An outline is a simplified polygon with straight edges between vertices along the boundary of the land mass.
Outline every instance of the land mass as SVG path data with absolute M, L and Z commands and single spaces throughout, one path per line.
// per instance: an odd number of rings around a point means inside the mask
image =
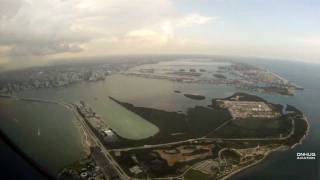
M 245 63 L 229 62 L 222 64 L 217 61 L 211 61 L 207 68 L 209 69 L 203 69 L 203 67 L 195 67 L 191 68 L 183 66 L 188 69 L 176 69 L 174 66 L 163 69 L 159 68 L 157 64 L 148 69 L 136 67 L 125 72 L 123 74 L 131 76 L 135 76 L 154 79 L 163 79 L 176 82 L 183 83 L 189 83 L 222 85 L 226 85 L 235 87 L 239 89 L 244 89 L 250 91 L 255 91 L 273 94 L 287 95 L 290 96 L 294 95 L 296 90 L 303 90 L 303 87 L 297 85 L 289 81 L 277 74 L 266 69 Z M 210 66 L 216 67 L 216 70 L 210 70 Z M 182 67 L 184 61 L 180 61 Z M 177 60 L 176 63 L 180 63 Z
M 100 150 L 107 163 L 108 170 L 113 169 L 112 171 L 119 179 L 141 179 L 150 178 L 173 179 L 197 179 L 201 178 L 216 179 L 226 179 L 232 175 L 260 162 L 272 152 L 292 148 L 306 136 L 309 128 L 306 118 L 301 111 L 289 105 L 285 106 L 270 103 L 259 97 L 243 93 L 236 93 L 232 96 L 222 99 L 213 99 L 211 104 L 206 107 L 198 106 L 188 109 L 185 113 L 171 112 L 145 107 L 138 107 L 111 97 L 112 100 L 157 126 L 161 130 L 155 135 L 143 140 L 131 140 L 120 137 L 106 124 L 101 119 L 85 102 L 74 104 L 75 112 L 80 114 L 85 127 L 86 125 L 96 140 Z
M 184 94 L 185 97 L 196 100 L 204 100 L 205 98 L 206 97 L 202 95 L 192 94 Z
M 168 69 L 159 72 L 156 68 L 138 68 L 148 62 L 142 61 L 123 62 L 115 61 L 110 61 L 106 62 L 96 61 L 98 62 L 86 63 L 79 63 L 50 66 L 36 67 L 19 70 L 0 72 L 0 94 L 9 95 L 13 95 L 19 92 L 34 89 L 55 88 L 64 87 L 83 82 L 92 82 L 105 80 L 110 74 L 122 72 L 122 74 L 147 78 L 162 79 L 183 83 L 200 83 L 217 85 L 222 84 L 246 90 L 285 95 L 294 95 L 295 90 L 303 90 L 303 87 L 299 86 L 268 70 L 248 64 L 242 63 L 228 62 L 228 65 L 221 65 L 217 66 L 217 70 L 214 72 L 201 68 L 192 68 L 188 70 L 182 69 Z M 147 63 L 159 63 L 155 60 Z M 218 62 L 212 61 L 213 64 Z

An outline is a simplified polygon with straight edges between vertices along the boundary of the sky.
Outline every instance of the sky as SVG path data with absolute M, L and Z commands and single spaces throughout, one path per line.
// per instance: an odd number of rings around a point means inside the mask
M 22 64 L 43 63 L 60 59 L 102 56 L 121 54 L 195 54 L 260 57 L 316 62 L 320 63 L 320 0 L 315 0 L 0 0 L 0 66 L 13 64 L 18 65 Z

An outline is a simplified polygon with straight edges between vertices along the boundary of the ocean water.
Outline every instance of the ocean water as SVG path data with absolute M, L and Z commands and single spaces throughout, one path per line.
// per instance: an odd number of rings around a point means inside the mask
M 284 104 L 289 104 L 294 106 L 301 110 L 308 118 L 310 125 L 310 131 L 308 136 L 303 140 L 302 144 L 297 146 L 293 149 L 283 152 L 276 152 L 272 154 L 262 163 L 242 172 L 230 179 L 238 180 L 255 179 L 267 180 L 271 179 L 294 180 L 316 180 L 320 179 L 320 163 L 319 159 L 320 149 L 320 130 L 319 132 L 320 124 L 320 64 L 311 64 L 298 62 L 266 61 L 257 61 L 252 63 L 256 63 L 265 67 L 293 82 L 304 87 L 305 89 L 299 92 L 294 96 L 290 97 L 274 95 L 257 94 L 273 102 Z M 313 152 L 317 154 L 316 160 L 296 160 L 296 154 L 301 152 L 311 153 Z
M 120 75 L 111 75 L 104 81 L 89 83 L 82 83 L 65 88 L 34 90 L 19 93 L 19 96 L 59 100 L 69 102 L 73 102 L 81 100 L 88 102 L 98 114 L 102 116 L 107 123 L 120 135 L 126 138 L 133 139 L 142 139 L 153 135 L 158 131 L 157 127 L 132 113 L 127 111 L 110 100 L 108 96 L 139 106 L 149 107 L 171 111 L 184 111 L 191 107 L 199 105 L 206 106 L 210 103 L 212 98 L 221 98 L 229 96 L 236 92 L 247 92 L 228 86 L 220 85 L 218 86 L 206 84 L 185 84 L 163 80 L 150 79 Z M 251 63 L 258 64 L 267 68 L 279 74 L 289 80 L 299 85 L 303 86 L 305 90 L 297 92 L 295 96 L 291 97 L 276 95 L 272 95 L 249 92 L 249 93 L 258 95 L 274 103 L 289 104 L 298 108 L 304 112 L 309 119 L 311 128 L 309 134 L 302 144 L 289 151 L 274 153 L 270 156 L 262 163 L 236 175 L 231 179 L 309 179 L 307 180 L 319 179 L 319 160 L 296 160 L 296 152 L 315 152 L 319 155 L 320 143 L 320 133 L 319 129 L 320 113 L 320 65 L 309 64 L 290 62 L 264 61 L 252 61 Z M 183 96 L 183 93 L 195 93 L 205 95 L 206 99 L 202 101 L 192 100 Z M 55 148 L 41 151 L 44 155 L 55 153 Z M 31 137 L 20 142 L 26 145 L 37 137 Z M 50 161 L 45 155 L 39 161 Z M 62 126 L 68 121 L 58 121 Z M 181 90 L 181 94 L 174 93 L 174 90 Z M 78 129 L 74 124 L 70 129 Z M 37 127 L 38 121 L 31 125 Z M 60 167 L 65 166 L 65 163 L 61 163 Z M 8 132 L 13 131 L 10 126 Z
M 80 134 L 79 129 L 74 126 L 73 114 L 68 111 L 62 106 L 54 104 L 31 102 L 21 101 L 4 98 L 0 98 L 0 130 L 4 133 L 27 155 L 51 174 L 55 175 L 66 165 L 74 162 L 85 155 L 82 144 L 82 137 Z

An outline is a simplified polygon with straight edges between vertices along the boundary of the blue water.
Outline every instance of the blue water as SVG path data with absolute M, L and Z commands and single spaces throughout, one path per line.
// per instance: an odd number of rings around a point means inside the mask
M 315 152 L 319 157 L 320 150 L 320 130 L 319 132 L 320 124 L 320 64 L 310 64 L 297 62 L 257 61 L 255 63 L 262 65 L 267 68 L 293 82 L 304 87 L 305 89 L 297 93 L 294 97 L 290 97 L 271 95 L 257 94 L 273 102 L 292 105 L 303 111 L 309 119 L 310 126 L 310 130 L 309 134 L 303 142 L 303 143 L 288 151 L 274 153 L 270 156 L 262 163 L 256 166 L 250 168 L 240 173 L 232 178 L 230 179 L 237 180 L 255 179 L 262 180 L 278 179 L 285 180 L 316 180 L 320 179 L 320 162 L 318 156 L 316 160 L 296 160 L 296 153 L 301 152 Z
M 66 88 L 56 89 L 39 90 L 21 93 L 22 96 L 39 97 L 50 99 L 62 99 L 69 102 L 84 100 L 90 103 L 94 109 L 112 125 L 116 126 L 119 131 L 130 131 L 127 126 L 122 126 L 118 119 L 120 111 L 114 111 L 108 100 L 107 96 L 112 96 L 126 102 L 129 102 L 139 106 L 144 106 L 173 111 L 183 111 L 190 107 L 198 105 L 208 105 L 211 98 L 220 98 L 230 96 L 235 92 L 244 91 L 230 87 L 199 84 L 184 84 L 163 80 L 148 79 L 118 75 L 108 77 L 106 81 L 94 83 L 85 83 Z M 304 112 L 309 119 L 310 125 L 310 132 L 302 144 L 289 151 L 273 153 L 262 163 L 246 170 L 231 178 L 237 180 L 252 179 L 259 180 L 264 179 L 268 180 L 272 179 L 289 180 L 316 180 L 320 178 L 319 171 L 320 167 L 319 160 L 296 160 L 296 152 L 315 152 L 319 156 L 320 148 L 320 82 L 320 65 L 294 62 L 274 61 L 262 61 L 258 60 L 254 61 L 247 60 L 248 63 L 261 65 L 291 81 L 306 88 L 292 97 L 254 93 L 273 103 L 289 104 L 294 106 Z M 186 98 L 181 94 L 174 93 L 174 90 L 180 90 L 184 93 L 193 93 L 202 94 L 208 97 L 203 101 L 197 101 Z

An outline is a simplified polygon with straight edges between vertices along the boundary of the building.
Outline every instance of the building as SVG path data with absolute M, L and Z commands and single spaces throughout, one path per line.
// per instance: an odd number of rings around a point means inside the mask
M 111 137 L 115 135 L 113 131 L 110 129 L 104 129 L 103 132 L 105 135 Z
M 143 172 L 139 166 L 136 165 L 134 166 L 129 169 L 130 171 L 131 172 L 135 174 L 138 174 Z

